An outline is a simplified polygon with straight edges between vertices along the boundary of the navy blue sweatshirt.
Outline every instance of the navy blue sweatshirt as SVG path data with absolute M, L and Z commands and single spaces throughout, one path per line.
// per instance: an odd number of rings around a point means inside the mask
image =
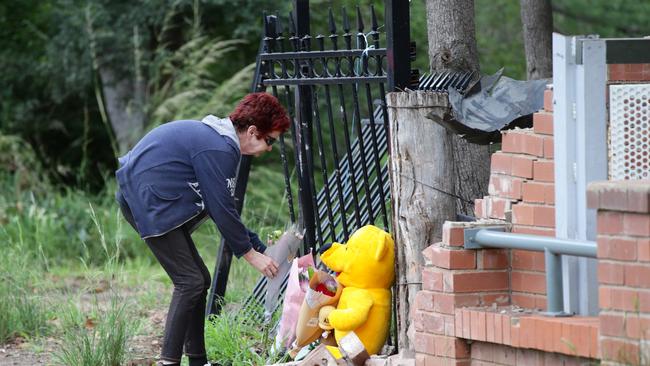
M 234 194 L 237 170 L 241 155 L 237 138 L 229 119 L 221 119 L 221 124 L 232 130 L 220 135 L 214 127 L 199 121 L 184 120 L 166 123 L 152 130 L 139 141 L 134 148 L 120 159 L 120 168 L 115 172 L 119 186 L 119 192 L 130 207 L 139 233 L 143 239 L 162 235 L 182 225 L 198 215 L 206 209 L 235 256 L 240 257 L 252 248 L 263 253 L 266 248 L 256 234 L 246 229 L 237 213 L 234 200 Z

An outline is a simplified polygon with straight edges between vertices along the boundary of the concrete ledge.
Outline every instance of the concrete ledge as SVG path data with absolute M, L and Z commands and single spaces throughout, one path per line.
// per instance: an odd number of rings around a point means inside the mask
M 642 213 L 650 213 L 650 180 L 624 180 L 620 181 L 600 181 L 589 184 L 587 192 L 587 203 L 589 208 L 603 210 Z

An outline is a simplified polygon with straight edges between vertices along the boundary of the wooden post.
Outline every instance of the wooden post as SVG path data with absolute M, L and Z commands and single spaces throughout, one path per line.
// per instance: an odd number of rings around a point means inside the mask
M 423 263 L 422 250 L 441 239 L 443 222 L 455 219 L 456 205 L 455 198 L 449 194 L 454 192 L 454 183 L 452 139 L 448 131 L 427 117 L 431 112 L 441 118 L 449 108 L 447 95 L 442 93 L 417 91 L 411 92 L 388 93 L 387 98 L 391 148 L 390 165 L 391 194 L 393 215 L 393 230 L 396 246 L 396 281 L 398 348 L 401 355 L 405 357 L 414 357 L 414 337 L 415 331 L 411 317 L 410 307 L 415 306 L 415 295 L 422 287 L 421 271 Z

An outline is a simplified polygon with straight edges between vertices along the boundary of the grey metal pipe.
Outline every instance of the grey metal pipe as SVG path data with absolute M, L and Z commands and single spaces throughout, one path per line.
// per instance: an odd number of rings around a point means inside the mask
M 596 258 L 597 256 L 597 247 L 596 242 L 565 239 L 532 235 L 508 233 L 484 229 L 477 231 L 472 241 L 476 244 L 484 247 L 499 248 L 521 249 L 535 251 L 543 251 L 548 250 L 552 253 L 557 254 Z
M 597 258 L 597 246 L 595 242 L 564 239 L 532 235 L 505 233 L 502 227 L 495 228 L 474 228 L 465 230 L 465 249 L 490 248 L 499 248 L 518 249 L 545 252 L 546 289 L 547 295 L 547 308 L 546 315 L 553 316 L 569 316 L 563 310 L 563 295 L 561 255 L 568 255 Z

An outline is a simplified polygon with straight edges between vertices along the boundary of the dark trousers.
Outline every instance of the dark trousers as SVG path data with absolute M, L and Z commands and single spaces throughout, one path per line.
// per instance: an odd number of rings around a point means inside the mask
M 188 357 L 200 357 L 206 355 L 204 336 L 204 326 L 207 291 L 211 284 L 209 271 L 199 254 L 191 237 L 189 225 L 184 225 L 161 236 L 144 239 L 147 244 L 172 281 L 174 289 L 166 321 L 161 359 L 180 362 L 183 350 Z M 137 231 L 131 211 L 124 199 L 118 199 L 122 213 L 131 226 Z

